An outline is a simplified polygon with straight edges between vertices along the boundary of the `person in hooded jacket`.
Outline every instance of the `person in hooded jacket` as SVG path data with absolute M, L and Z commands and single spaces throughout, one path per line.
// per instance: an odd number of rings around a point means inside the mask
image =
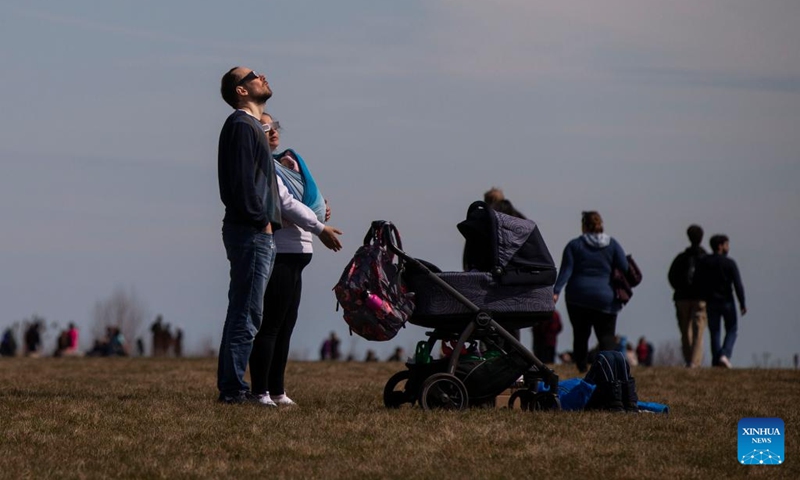
M 569 317 L 573 330 L 573 358 L 580 373 L 586 372 L 588 368 L 588 344 L 593 328 L 597 338 L 599 350 L 613 350 L 615 346 L 616 324 L 617 314 L 623 305 L 616 299 L 610 281 L 614 268 L 624 271 L 629 270 L 625 252 L 617 241 L 604 232 L 602 216 L 596 211 L 582 212 L 581 224 L 582 235 L 570 241 L 564 250 L 559 272 L 554 289 L 554 300 L 557 302 L 561 292 L 565 287 L 565 300 Z

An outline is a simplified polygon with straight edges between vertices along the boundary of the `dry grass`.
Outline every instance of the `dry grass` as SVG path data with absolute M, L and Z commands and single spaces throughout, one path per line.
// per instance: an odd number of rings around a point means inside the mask
M 676 368 L 634 369 L 641 399 L 670 404 L 671 416 L 588 413 L 534 413 L 503 409 L 475 409 L 465 412 L 424 412 L 417 408 L 386 410 L 382 405 L 383 384 L 402 364 L 324 363 L 291 363 L 287 372 L 289 392 L 301 407 L 274 411 L 251 406 L 228 406 L 216 404 L 214 359 L 108 359 L 68 358 L 60 359 L 1 359 L 0 366 L 0 476 L 7 478 L 348 478 L 737 478 L 799 478 L 800 372 L 785 370 L 687 370 Z M 767 467 L 740 466 L 737 462 L 737 423 L 741 417 L 781 417 L 786 425 L 786 464 Z M 558 367 L 562 379 L 575 376 L 573 369 Z

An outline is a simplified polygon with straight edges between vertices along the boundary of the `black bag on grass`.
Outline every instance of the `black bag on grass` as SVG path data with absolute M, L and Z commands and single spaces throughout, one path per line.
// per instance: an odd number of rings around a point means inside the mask
M 587 383 L 593 383 L 596 387 L 585 408 L 589 410 L 598 410 L 638 412 L 638 396 L 636 390 L 635 380 L 630 374 L 630 367 L 624 355 L 617 351 L 601 351 L 597 355 L 590 369 L 584 378 Z
M 461 359 L 456 367 L 456 376 L 462 380 L 469 394 L 470 401 L 495 397 L 508 388 L 525 372 L 529 369 L 530 365 L 524 357 L 514 352 L 492 358 L 468 359 L 470 358 Z

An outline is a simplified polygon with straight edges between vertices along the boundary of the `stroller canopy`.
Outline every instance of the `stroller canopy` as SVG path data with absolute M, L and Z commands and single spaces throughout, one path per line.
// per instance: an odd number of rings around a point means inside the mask
M 535 222 L 531 220 L 515 217 L 496 211 L 480 200 L 470 204 L 466 219 L 457 226 L 466 241 L 463 259 L 465 271 L 478 271 L 489 272 L 502 284 L 526 284 L 551 285 L 555 283 L 556 273 L 555 264 Z

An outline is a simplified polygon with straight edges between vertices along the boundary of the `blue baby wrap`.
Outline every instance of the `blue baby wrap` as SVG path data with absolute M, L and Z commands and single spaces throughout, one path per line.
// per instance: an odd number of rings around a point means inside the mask
M 312 209 L 320 222 L 325 222 L 325 214 L 326 210 L 325 201 L 311 173 L 302 157 L 295 150 L 289 149 L 281 153 L 274 155 L 276 168 L 275 169 L 276 173 L 281 179 L 293 197 Z M 288 153 L 292 153 L 291 154 L 297 162 L 300 172 L 297 172 L 280 164 L 279 159 Z

